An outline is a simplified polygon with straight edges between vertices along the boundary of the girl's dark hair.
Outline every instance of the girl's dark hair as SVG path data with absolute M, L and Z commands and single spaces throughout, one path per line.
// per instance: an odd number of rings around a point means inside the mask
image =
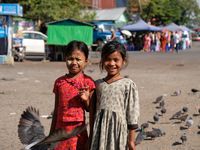
M 87 59 L 88 59 L 89 51 L 88 47 L 85 43 L 81 41 L 74 40 L 70 42 L 69 42 L 65 48 L 64 47 L 64 52 L 66 57 L 71 55 L 74 50 L 79 50 L 84 53 L 84 54 L 86 58 Z
M 101 54 L 101 60 L 99 66 L 100 64 L 100 69 L 102 70 L 104 69 L 103 64 L 103 63 L 108 55 L 109 55 L 116 51 L 120 52 L 121 55 L 123 60 L 126 62 L 127 62 L 127 59 L 126 50 L 123 44 L 122 44 L 117 41 L 112 41 L 107 43 L 103 46 Z

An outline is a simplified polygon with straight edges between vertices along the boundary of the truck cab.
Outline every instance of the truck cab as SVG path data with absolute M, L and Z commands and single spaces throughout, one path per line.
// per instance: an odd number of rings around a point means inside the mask
M 122 43 L 123 44 L 127 43 L 126 42 L 126 41 L 122 35 L 116 28 L 114 24 L 115 23 L 109 22 L 89 22 L 95 26 L 93 33 L 93 43 L 99 45 L 104 44 L 111 40 L 111 38 L 112 32 L 110 31 L 114 30 L 116 36 L 116 40 Z

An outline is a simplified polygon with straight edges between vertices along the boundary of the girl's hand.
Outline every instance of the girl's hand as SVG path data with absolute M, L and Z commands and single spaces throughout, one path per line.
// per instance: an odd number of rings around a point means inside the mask
M 89 101 L 90 94 L 89 87 L 87 86 L 85 87 L 80 89 L 79 92 L 80 97 L 83 102 L 85 102 Z
M 128 144 L 129 150 L 136 150 L 136 147 L 134 141 L 128 141 Z

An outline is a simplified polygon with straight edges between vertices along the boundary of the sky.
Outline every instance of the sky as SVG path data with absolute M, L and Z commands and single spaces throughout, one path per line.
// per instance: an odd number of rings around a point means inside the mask
M 197 1 L 199 5 L 200 8 L 200 0 L 197 0 Z

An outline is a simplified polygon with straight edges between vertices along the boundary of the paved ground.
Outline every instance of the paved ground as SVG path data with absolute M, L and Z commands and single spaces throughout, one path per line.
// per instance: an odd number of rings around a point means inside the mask
M 189 116 L 196 112 L 198 107 L 200 109 L 200 96 L 188 94 L 192 88 L 200 89 L 200 43 L 193 43 L 193 48 L 179 53 L 153 53 L 133 52 L 129 54 L 129 66 L 123 70 L 122 74 L 127 75 L 135 81 L 139 89 L 141 111 L 140 124 L 144 122 L 151 121 L 154 113 L 160 111 L 154 107 L 157 105 L 151 103 L 162 94 L 169 94 L 166 98 L 166 104 L 167 112 L 160 120 L 158 124 L 154 125 L 150 124 L 149 131 L 153 127 L 158 127 L 167 132 L 165 136 L 152 140 L 145 141 L 137 146 L 137 150 L 188 150 L 199 150 L 200 144 L 199 142 L 200 136 L 196 133 L 200 130 L 196 127 L 200 122 L 200 117 L 194 117 L 194 125 L 188 130 L 180 131 L 179 128 L 183 124 L 174 124 L 168 119 L 171 115 L 182 108 L 182 106 L 187 106 L 189 109 Z M 54 103 L 54 96 L 52 93 L 53 84 L 55 79 L 63 74 L 67 71 L 64 62 L 46 62 L 26 61 L 24 62 L 15 63 L 14 66 L 4 65 L 0 65 L 0 103 L 1 107 L 0 112 L 0 149 L 5 150 L 17 150 L 23 147 L 18 138 L 17 131 L 17 127 L 20 115 L 26 107 L 31 105 L 39 109 L 41 115 L 47 115 L 51 113 Z M 88 65 L 84 72 L 96 79 L 103 77 L 106 74 L 100 72 L 97 64 L 98 58 L 93 54 L 91 57 L 93 64 Z M 185 132 L 189 140 L 184 145 L 174 146 L 171 145 Z M 50 120 L 44 118 L 40 118 L 45 128 L 45 132 L 49 133 Z M 182 92 L 180 96 L 169 96 L 176 90 L 181 90 Z

